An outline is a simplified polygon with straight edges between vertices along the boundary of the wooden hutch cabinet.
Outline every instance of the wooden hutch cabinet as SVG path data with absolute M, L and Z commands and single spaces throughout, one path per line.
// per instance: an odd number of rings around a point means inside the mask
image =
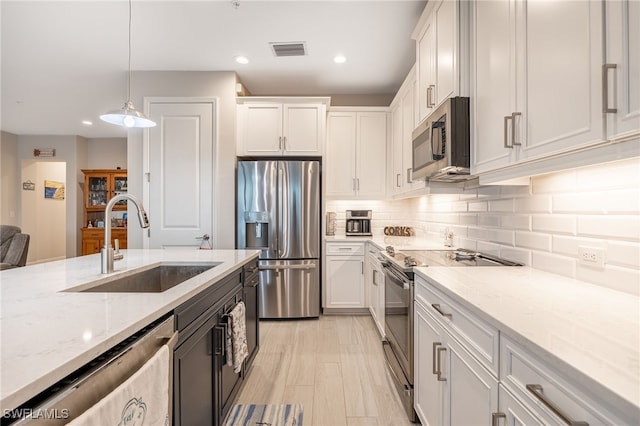
M 84 218 L 82 232 L 82 255 L 99 253 L 104 244 L 104 229 L 105 217 L 105 208 L 110 199 L 119 194 L 127 193 L 127 171 L 118 169 L 105 169 L 101 170 L 82 170 L 85 176 L 84 185 Z M 127 248 L 127 201 L 120 201 L 113 207 L 112 224 L 112 247 L 114 239 L 118 239 L 121 249 Z

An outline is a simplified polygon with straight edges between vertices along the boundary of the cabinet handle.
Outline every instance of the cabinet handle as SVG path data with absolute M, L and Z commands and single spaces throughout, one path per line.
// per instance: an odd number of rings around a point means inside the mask
M 430 95 L 432 86 L 428 86 L 427 88 L 426 95 L 426 107 L 429 108 L 431 107 L 430 102 Z
M 352 190 L 355 191 L 356 191 L 356 178 L 352 178 Z
M 427 89 L 427 108 L 431 108 L 435 106 L 434 97 L 435 99 L 434 93 L 436 85 L 429 85 Z
M 506 421 L 506 414 L 499 412 L 494 412 L 496 413 L 492 413 L 492 421 L 491 425 L 494 426 L 498 426 L 499 419 L 505 419 Z
M 283 138 L 283 148 L 286 152 L 287 148 L 287 138 L 285 135 Z
M 356 188 L 359 192 L 360 187 L 359 186 L 359 178 L 356 178 Z
M 438 347 L 436 351 L 437 357 L 437 368 L 438 366 L 437 373 L 437 380 L 440 381 L 447 381 L 446 377 L 442 377 L 441 364 L 441 354 L 442 352 L 446 352 L 447 349 L 444 347 Z
M 555 414 L 563 420 L 567 425 L 574 426 L 589 426 L 588 422 L 582 421 L 578 421 L 574 420 L 561 410 L 557 405 L 547 398 L 543 391 L 543 387 L 538 384 L 527 384 L 526 389 L 531 393 L 544 405 L 548 408 Z
M 218 335 L 217 344 L 215 345 L 214 354 L 224 356 L 225 352 L 225 347 L 226 325 L 217 324 L 219 325 L 214 326 L 214 330 Z M 211 353 L 208 354 L 211 355 Z
M 378 284 L 376 279 L 377 273 L 378 271 L 374 269 L 372 272 L 373 272 L 372 281 L 373 281 L 373 285 L 377 286 Z
M 512 120 L 512 116 L 505 116 L 503 125 L 504 129 L 504 137 L 503 135 L 504 141 L 504 148 L 513 148 L 514 146 L 509 144 L 508 141 L 508 124 L 509 120 Z
M 440 304 L 432 304 L 431 306 L 442 316 L 452 319 L 452 314 L 450 313 L 445 313 L 441 308 Z
M 413 170 L 412 168 L 407 168 L 406 177 L 407 175 L 406 179 L 408 184 L 411 184 L 413 180 L 412 178 L 412 174 Z
M 517 142 L 516 139 L 516 117 L 521 117 L 522 114 L 519 112 L 513 112 L 511 116 L 512 120 L 512 125 L 511 132 L 512 140 L 511 138 L 512 144 L 512 146 L 520 146 L 522 142 Z
M 400 182 L 401 174 L 399 173 L 397 174 L 396 175 L 396 187 L 400 187 L 401 186 Z
M 432 353 L 432 372 L 435 376 L 439 374 L 439 363 L 437 353 L 438 346 L 442 346 L 442 343 L 438 342 L 433 342 Z
M 282 136 L 280 136 L 279 139 L 279 150 L 282 150 Z
M 602 95 L 603 109 L 603 113 L 617 113 L 617 108 L 609 108 L 609 77 L 608 79 L 609 74 L 609 70 L 613 70 L 617 69 L 617 64 L 603 64 L 602 71 Z

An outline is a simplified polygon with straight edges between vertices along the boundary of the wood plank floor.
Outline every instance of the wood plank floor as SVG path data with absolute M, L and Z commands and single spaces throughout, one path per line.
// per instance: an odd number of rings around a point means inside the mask
M 372 319 L 368 316 L 322 316 L 318 319 L 293 321 L 263 321 L 260 325 L 260 349 L 236 403 L 273 404 L 295 403 L 304 405 L 304 426 L 318 426 L 411 425 L 402 407 L 384 359 L 381 341 Z

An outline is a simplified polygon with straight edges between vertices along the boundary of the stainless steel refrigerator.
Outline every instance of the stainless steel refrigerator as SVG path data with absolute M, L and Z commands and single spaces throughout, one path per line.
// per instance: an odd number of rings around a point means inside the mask
M 259 314 L 262 319 L 319 317 L 320 306 L 320 162 L 315 160 L 261 160 L 257 161 L 238 161 L 237 172 L 237 233 L 236 246 L 240 249 L 247 248 L 260 249 L 260 291 Z

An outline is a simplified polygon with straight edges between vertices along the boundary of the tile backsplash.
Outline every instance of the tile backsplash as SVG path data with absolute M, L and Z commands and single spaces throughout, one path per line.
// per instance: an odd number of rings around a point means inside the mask
M 352 208 L 373 210 L 372 228 L 375 235 L 382 235 L 385 226 L 413 226 L 417 237 L 443 238 L 447 227 L 454 235 L 454 246 L 485 252 L 523 263 L 531 267 L 634 294 L 640 294 L 640 158 L 632 159 L 531 178 L 529 186 L 485 186 L 455 194 L 432 194 L 410 199 L 382 201 L 326 201 L 326 210 L 336 212 L 336 234 L 344 234 L 344 210 Z M 580 247 L 595 248 L 604 252 L 604 267 L 591 266 L 578 261 Z

